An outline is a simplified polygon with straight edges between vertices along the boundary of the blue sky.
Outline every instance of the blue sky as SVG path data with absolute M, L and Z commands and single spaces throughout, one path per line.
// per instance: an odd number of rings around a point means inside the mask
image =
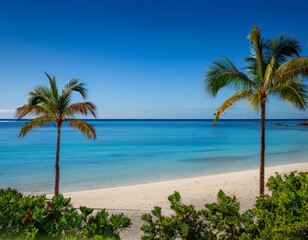
M 284 32 L 293 33 L 300 39 L 303 49 L 302 56 L 308 56 L 307 44 L 308 0 L 278 1 L 247 1 L 147 0 L 139 1 L 135 0 L 83 1 L 61 1 L 55 0 L 33 1 L 0 0 L 0 118 L 9 118 L 13 116 L 13 110 L 27 102 L 27 93 L 39 84 L 48 84 L 43 72 L 55 73 L 60 87 L 72 77 L 78 77 L 88 85 L 88 99 L 98 105 L 98 118 L 212 118 L 215 110 L 225 98 L 233 93 L 230 89 L 224 90 L 214 99 L 204 94 L 202 81 L 207 67 L 211 61 L 224 56 L 231 58 L 239 68 L 243 66 L 243 58 L 249 56 L 249 42 L 246 38 L 255 22 L 261 27 L 263 36 L 270 38 Z M 276 99 L 270 99 L 267 114 L 267 118 L 307 118 L 307 112 L 299 111 Z M 258 118 L 244 103 L 239 103 L 225 114 L 223 118 Z

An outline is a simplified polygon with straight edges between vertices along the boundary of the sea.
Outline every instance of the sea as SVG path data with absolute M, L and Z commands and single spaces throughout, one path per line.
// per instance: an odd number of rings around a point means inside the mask
M 220 120 L 217 125 L 213 128 L 213 120 L 84 120 L 95 127 L 97 134 L 97 141 L 90 141 L 79 132 L 64 125 L 62 130 L 60 156 L 60 191 L 64 192 L 113 187 L 206 175 L 251 169 L 259 167 L 260 144 L 260 129 L 261 125 L 259 120 Z M 30 132 L 23 138 L 17 138 L 21 127 L 28 121 L 0 120 L 0 188 L 12 187 L 24 193 L 52 193 L 54 188 L 55 162 L 57 131 L 53 125 Z M 297 126 L 301 120 L 268 120 L 266 124 L 266 166 L 304 162 L 308 162 L 308 126 Z

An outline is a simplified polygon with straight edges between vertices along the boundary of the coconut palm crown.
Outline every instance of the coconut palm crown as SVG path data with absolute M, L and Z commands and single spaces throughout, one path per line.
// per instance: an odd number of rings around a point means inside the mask
M 237 102 L 243 99 L 257 114 L 261 109 L 261 139 L 260 162 L 260 195 L 264 194 L 264 164 L 265 142 L 265 121 L 266 103 L 269 96 L 275 96 L 289 103 L 297 108 L 304 110 L 307 106 L 308 95 L 307 86 L 303 83 L 308 74 L 308 57 L 300 57 L 301 48 L 297 39 L 292 35 L 282 34 L 272 39 L 266 39 L 261 36 L 261 30 L 255 25 L 248 37 L 250 44 L 251 56 L 244 59 L 246 63 L 244 69 L 246 73 L 238 70 L 232 62 L 227 58 L 223 58 L 212 62 L 205 77 L 205 89 L 208 94 L 215 96 L 223 87 L 230 87 L 238 92 L 225 100 L 215 112 L 214 127 L 222 114 L 223 114 Z
M 61 129 L 64 122 L 68 122 L 68 126 L 78 130 L 89 139 L 96 140 L 96 132 L 94 127 L 87 123 L 78 119 L 73 119 L 77 114 L 86 116 L 90 114 L 96 117 L 95 112 L 96 108 L 94 104 L 90 102 L 83 102 L 71 103 L 72 96 L 73 92 L 79 92 L 84 99 L 86 98 L 86 90 L 84 87 L 84 83 L 79 83 L 79 80 L 75 78 L 65 84 L 61 92 L 57 88 L 55 75 L 53 74 L 52 79 L 45 71 L 45 73 L 48 78 L 50 87 L 44 86 L 39 86 L 29 93 L 28 100 L 28 104 L 18 108 L 16 111 L 16 117 L 18 121 L 26 116 L 35 116 L 37 117 L 23 125 L 18 136 L 23 138 L 29 131 L 47 126 L 51 124 L 56 127 L 58 131 L 57 140 L 56 162 L 55 167 L 55 195 L 59 195 L 59 176 L 60 178 L 59 167 L 60 143 Z

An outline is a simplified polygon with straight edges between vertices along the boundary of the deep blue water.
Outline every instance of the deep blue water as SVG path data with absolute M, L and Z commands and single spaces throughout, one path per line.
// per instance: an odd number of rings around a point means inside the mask
M 64 127 L 62 131 L 61 142 L 60 167 L 60 191 L 70 191 L 82 189 L 89 189 L 163 180 L 222 172 L 254 168 L 259 166 L 260 135 L 260 123 L 256 121 L 220 121 L 214 129 L 211 121 L 95 121 L 87 121 L 96 128 L 98 138 L 95 142 L 87 140 L 77 131 Z M 21 127 L 25 122 L 21 122 L 0 120 L 0 188 L 13 187 L 23 192 L 52 192 L 54 184 L 54 168 L 56 145 L 56 129 L 52 126 L 31 132 L 23 139 L 18 139 L 18 133 Z M 296 126 L 299 121 L 274 121 L 283 122 L 290 126 L 274 126 L 270 121 L 266 123 L 266 166 L 272 165 L 308 161 L 308 127 Z

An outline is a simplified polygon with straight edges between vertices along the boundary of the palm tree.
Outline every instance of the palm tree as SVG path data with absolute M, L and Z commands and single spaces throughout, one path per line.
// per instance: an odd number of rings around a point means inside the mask
M 276 37 L 270 40 L 266 39 L 261 36 L 261 30 L 255 25 L 248 37 L 252 54 L 249 58 L 245 58 L 246 66 L 242 69 L 246 69 L 246 74 L 238 70 L 232 62 L 227 58 L 223 58 L 213 62 L 209 68 L 204 81 L 206 85 L 205 88 L 206 92 L 215 97 L 219 90 L 225 87 L 230 87 L 237 91 L 234 95 L 226 99 L 216 111 L 215 114 L 214 126 L 221 115 L 234 105 L 238 100 L 243 100 L 250 105 L 251 108 L 257 112 L 261 111 L 261 139 L 260 162 L 260 195 L 264 194 L 264 180 L 265 126 L 266 103 L 269 96 L 272 95 L 281 99 L 302 110 L 306 108 L 308 98 L 307 86 L 303 84 L 304 79 L 308 76 L 308 58 L 299 56 L 301 49 L 298 41 L 294 36 L 283 34 Z
M 75 78 L 65 84 L 60 95 L 56 83 L 55 75 L 51 78 L 45 71 L 45 73 L 49 80 L 50 87 L 43 86 L 39 86 L 34 89 L 34 91 L 29 93 L 29 99 L 28 104 L 18 108 L 16 111 L 16 117 L 18 121 L 26 116 L 35 115 L 37 117 L 23 125 L 18 136 L 23 137 L 30 131 L 34 129 L 45 127 L 52 124 L 57 128 L 57 144 L 55 170 L 55 195 L 59 195 L 59 179 L 60 175 L 59 170 L 60 144 L 61 129 L 64 122 L 68 122 L 68 126 L 78 130 L 89 139 L 96 139 L 96 132 L 94 127 L 83 121 L 74 118 L 76 114 L 86 115 L 91 114 L 96 117 L 95 112 L 96 106 L 90 102 L 79 102 L 71 104 L 71 100 L 73 91 L 79 92 L 84 99 L 86 98 L 86 90 L 84 87 L 84 83 L 78 83 L 79 80 Z

